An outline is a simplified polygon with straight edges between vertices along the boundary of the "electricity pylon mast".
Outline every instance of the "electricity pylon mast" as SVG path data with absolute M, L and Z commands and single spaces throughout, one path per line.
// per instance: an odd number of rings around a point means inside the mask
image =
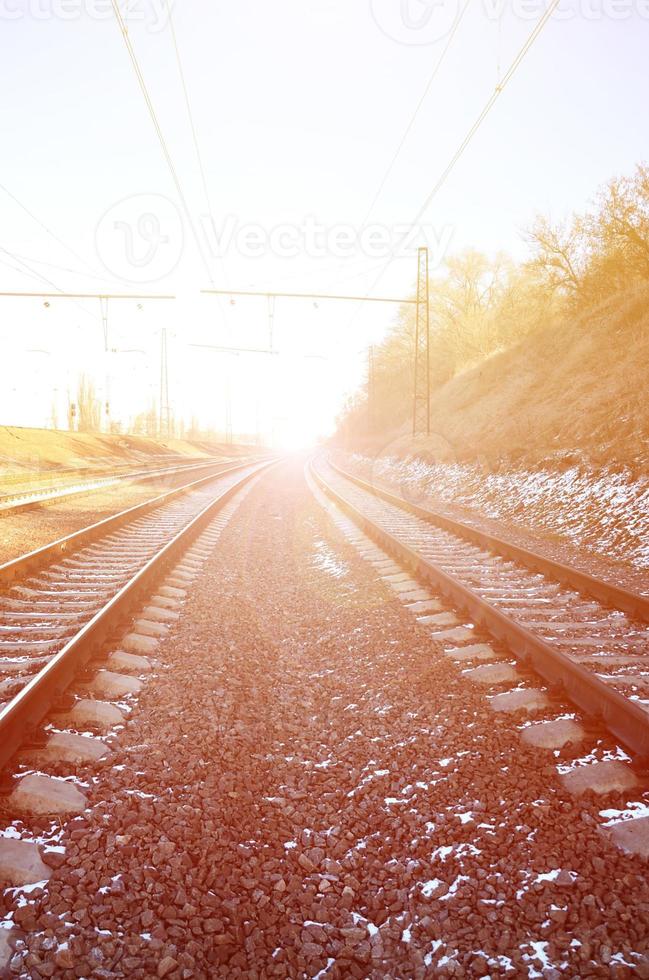
M 368 400 L 367 404 L 368 412 L 368 428 L 372 434 L 376 428 L 376 385 L 375 368 L 374 345 L 368 346 Z
M 413 409 L 413 436 L 420 434 L 430 435 L 430 374 L 429 351 L 429 292 L 428 269 L 428 247 L 419 247 L 418 252 L 418 260 L 414 372 Z
M 166 328 L 161 328 L 160 370 L 159 413 L 159 433 L 162 438 L 163 434 L 167 439 L 171 437 L 171 409 L 169 401 L 168 366 L 167 335 Z

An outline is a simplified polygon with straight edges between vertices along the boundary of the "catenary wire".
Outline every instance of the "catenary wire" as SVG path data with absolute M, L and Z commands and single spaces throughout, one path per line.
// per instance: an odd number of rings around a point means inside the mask
M 549 5 L 533 29 L 500 82 L 495 89 L 433 186 L 408 227 L 409 229 L 392 250 L 378 275 L 367 292 L 368 297 L 380 282 L 403 242 L 413 228 L 417 225 L 435 197 L 444 185 L 475 135 L 480 128 L 536 40 L 559 5 L 562 0 L 552 0 Z
M 415 108 L 404 130 L 397 146 L 380 182 L 376 192 L 361 223 L 361 228 L 366 225 L 383 190 L 393 170 L 397 160 L 423 106 L 458 31 L 465 14 L 469 6 L 470 0 L 465 0 L 465 4 L 460 11 L 448 36 L 447 41 L 437 61 Z
M 4 185 L 0 183 L 0 189 L 17 205 L 59 245 L 80 261 L 98 279 L 104 278 L 96 274 L 91 265 L 78 253 L 69 245 L 58 236 L 43 222 L 21 201 Z M 78 273 L 77 270 L 69 270 L 79 274 L 86 275 L 86 273 Z
M 111 4 L 138 82 L 157 136 L 187 221 L 210 282 L 214 285 L 214 282 L 209 262 L 206 256 L 187 203 L 184 191 L 162 130 L 142 72 L 133 47 L 120 9 L 117 0 L 111 0 Z

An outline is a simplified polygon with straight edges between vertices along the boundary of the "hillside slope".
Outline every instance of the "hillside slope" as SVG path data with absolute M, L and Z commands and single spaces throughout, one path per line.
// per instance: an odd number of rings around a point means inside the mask
M 70 468 L 98 469 L 118 465 L 133 465 L 166 457 L 172 460 L 183 457 L 224 456 L 238 455 L 237 446 L 212 445 L 206 442 L 194 443 L 184 440 L 166 440 L 160 441 L 140 436 L 69 432 L 60 430 L 39 429 L 2 426 L 0 430 L 0 479 L 19 473 L 26 474 Z
M 478 460 L 489 465 L 549 463 L 560 466 L 583 462 L 596 468 L 604 466 L 625 467 L 640 473 L 646 466 L 649 435 L 649 401 L 646 390 L 649 361 L 649 288 L 644 288 L 625 296 L 623 303 L 617 298 L 582 319 L 556 323 L 459 375 L 434 393 L 431 404 L 432 437 L 413 440 L 406 426 L 352 446 L 371 455 L 416 456 L 427 460 L 462 461 Z

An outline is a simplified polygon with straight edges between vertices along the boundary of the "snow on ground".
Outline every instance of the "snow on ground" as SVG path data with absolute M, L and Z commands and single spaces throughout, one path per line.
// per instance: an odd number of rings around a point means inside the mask
M 572 545 L 639 569 L 649 568 L 649 541 L 646 530 L 649 519 L 649 478 L 621 470 L 588 470 L 575 466 L 565 469 L 543 468 L 537 471 L 521 468 L 510 468 L 497 471 L 478 462 L 448 462 L 428 463 L 421 460 L 404 460 L 393 457 L 371 458 L 358 454 L 340 458 L 366 479 L 387 485 L 408 499 L 430 504 L 470 510 L 487 518 L 517 526 L 554 539 L 560 536 Z

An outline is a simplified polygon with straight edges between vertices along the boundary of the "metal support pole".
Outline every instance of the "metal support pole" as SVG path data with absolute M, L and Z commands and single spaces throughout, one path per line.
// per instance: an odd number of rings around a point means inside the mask
M 267 295 L 269 330 L 269 352 L 273 354 L 274 328 L 275 302 L 275 297 L 271 295 Z
M 428 247 L 419 247 L 418 253 L 417 295 L 414 364 L 413 407 L 413 436 L 420 434 L 430 435 L 430 374 L 429 351 L 429 291 L 428 268 Z
M 232 418 L 231 393 L 231 381 L 229 368 L 228 370 L 227 368 L 225 390 L 225 426 L 226 430 L 225 434 L 226 438 L 226 445 L 231 446 L 233 441 Z
M 370 345 L 368 349 L 368 426 L 370 433 L 374 432 L 376 428 L 376 402 L 375 367 L 374 346 Z
M 100 296 L 100 307 L 104 344 L 105 374 L 105 381 L 103 414 L 105 425 L 105 431 L 109 433 L 111 429 L 110 414 L 110 356 L 108 326 L 108 296 Z M 103 428 L 101 421 L 100 416 L 100 428 Z
M 164 435 L 169 439 L 171 435 L 171 424 L 169 398 L 168 375 L 167 336 L 166 328 L 161 328 L 160 376 L 159 407 L 159 424 L 158 429 L 160 438 Z

